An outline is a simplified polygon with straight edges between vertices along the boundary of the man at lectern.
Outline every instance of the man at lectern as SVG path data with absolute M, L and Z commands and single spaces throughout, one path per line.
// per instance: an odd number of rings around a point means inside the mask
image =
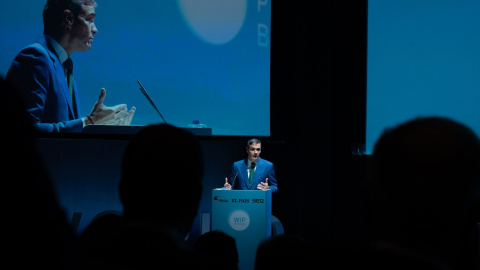
M 273 163 L 260 158 L 261 148 L 261 141 L 255 138 L 251 138 L 247 143 L 246 151 L 247 153 L 247 158 L 233 163 L 230 179 L 225 178 L 225 186 L 227 190 L 271 190 L 274 194 L 278 189 L 277 182 Z
M 81 117 L 80 112 L 77 87 L 73 75 L 73 62 L 70 57 L 73 52 L 86 51 L 90 49 L 95 35 L 98 31 L 94 23 L 96 3 L 94 0 L 47 0 L 43 11 L 44 33 L 36 42 L 24 48 L 15 58 L 6 76 L 6 80 L 20 92 L 24 100 L 28 114 L 28 121 L 32 124 L 36 131 L 45 132 L 81 132 L 84 126 L 90 124 L 129 125 L 132 120 L 135 110 L 134 106 L 128 113 L 126 104 L 120 104 L 113 107 L 108 107 L 103 104 L 106 94 L 105 89 L 101 89 L 99 98 L 88 116 Z

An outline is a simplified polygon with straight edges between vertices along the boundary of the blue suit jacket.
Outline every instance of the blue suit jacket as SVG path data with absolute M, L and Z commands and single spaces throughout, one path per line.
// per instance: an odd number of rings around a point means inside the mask
M 33 124 L 35 130 L 42 132 L 81 132 L 83 127 L 82 120 L 77 118 L 80 116 L 79 109 L 77 89 L 74 81 L 73 102 L 77 103 L 73 105 L 70 96 L 68 86 L 63 67 L 53 47 L 49 44 L 43 35 L 37 42 L 26 47 L 16 56 L 6 76 L 6 80 L 18 90 L 22 94 L 29 117 L 28 121 Z
M 250 185 L 248 179 L 247 159 L 242 160 L 238 161 L 233 164 L 229 183 L 232 185 L 232 189 L 237 190 L 257 190 L 257 185 L 261 182 L 265 182 L 266 178 L 268 178 L 268 183 L 271 191 L 274 193 L 278 190 L 278 187 L 273 163 L 270 162 L 259 157 L 253 179 Z

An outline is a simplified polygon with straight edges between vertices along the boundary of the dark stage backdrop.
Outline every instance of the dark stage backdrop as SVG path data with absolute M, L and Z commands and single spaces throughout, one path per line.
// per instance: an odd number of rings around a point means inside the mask
M 80 234 L 96 215 L 106 211 L 123 211 L 118 194 L 118 185 L 120 178 L 120 172 L 121 162 L 125 147 L 128 143 L 129 138 L 111 139 L 77 139 L 40 138 L 35 141 L 45 163 L 59 202 L 68 219 Z M 205 136 L 201 141 L 205 160 L 204 188 L 197 218 L 191 232 L 191 240 L 195 240 L 201 231 L 202 213 L 211 214 L 212 190 L 223 186 L 225 177 L 229 177 L 233 162 L 246 157 L 245 147 L 246 141 L 242 138 L 231 138 L 227 140 Z M 284 182 L 288 181 L 284 159 L 284 143 L 279 141 L 271 141 L 266 138 L 261 137 L 263 150 L 262 157 L 275 163 L 277 176 Z M 285 225 L 285 230 L 291 232 L 288 213 L 292 208 L 282 203 L 282 193 L 288 194 L 286 184 L 285 191 L 273 197 L 273 215 L 277 216 Z M 180 201 L 183 195 L 182 188 L 171 190 Z M 178 181 L 178 179 L 160 179 L 164 181 Z M 74 215 L 79 215 L 79 219 L 74 222 Z M 158 212 L 153 214 L 162 215 L 161 208 Z

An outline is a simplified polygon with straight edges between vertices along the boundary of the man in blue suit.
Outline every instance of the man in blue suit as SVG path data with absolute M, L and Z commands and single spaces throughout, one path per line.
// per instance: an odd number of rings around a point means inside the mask
M 277 182 L 273 163 L 260 158 L 261 148 L 261 141 L 255 138 L 251 138 L 247 143 L 246 151 L 247 153 L 247 158 L 233 163 L 230 179 L 231 180 L 225 179 L 225 187 L 229 190 L 233 189 L 236 190 L 271 190 L 274 194 L 278 189 Z
M 127 107 L 124 103 L 109 108 L 103 104 L 106 94 L 105 89 L 101 89 L 99 98 L 89 115 L 85 117 L 80 117 L 78 90 L 71 74 L 73 66 L 70 56 L 73 52 L 90 50 L 95 35 L 98 31 L 94 23 L 96 3 L 94 0 L 47 0 L 43 13 L 44 29 L 44 35 L 37 42 L 26 47 L 15 58 L 6 76 L 6 80 L 22 94 L 30 122 L 38 132 L 81 132 L 84 126 L 91 124 L 116 125 L 130 125 L 135 110 L 134 106 L 127 114 Z

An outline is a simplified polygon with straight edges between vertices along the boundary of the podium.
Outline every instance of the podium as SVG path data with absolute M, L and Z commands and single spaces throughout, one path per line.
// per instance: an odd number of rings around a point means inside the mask
M 84 127 L 82 132 L 86 134 L 110 134 L 129 135 L 136 134 L 146 126 L 131 126 L 109 125 L 88 125 Z M 197 128 L 179 127 L 190 132 L 198 136 L 212 136 L 212 128 Z
M 272 207 L 271 200 L 272 194 L 270 190 L 265 191 L 257 190 L 234 190 L 214 189 L 212 192 L 212 230 L 219 230 L 233 237 L 236 241 L 239 257 L 239 270 L 253 270 L 257 247 L 261 243 L 271 237 L 271 217 Z

